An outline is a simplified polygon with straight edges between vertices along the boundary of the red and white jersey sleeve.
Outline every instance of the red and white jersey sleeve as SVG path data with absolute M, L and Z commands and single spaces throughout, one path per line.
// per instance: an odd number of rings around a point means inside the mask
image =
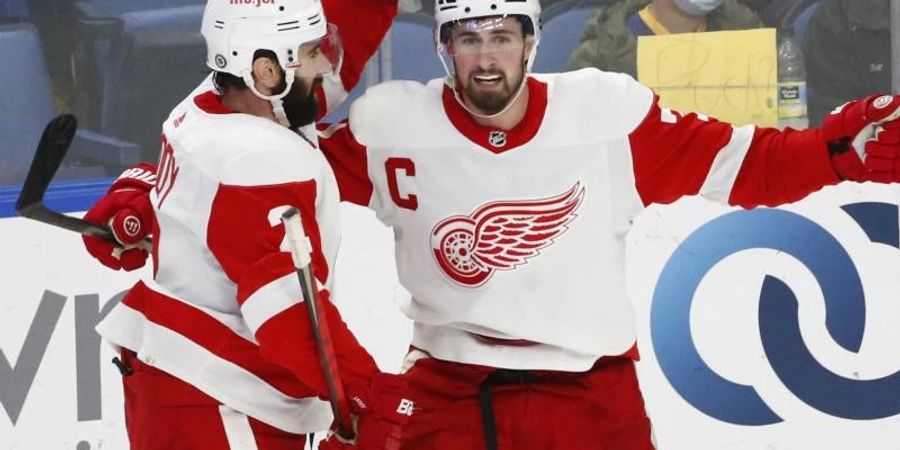
M 358 142 L 349 127 L 348 120 L 329 125 L 325 124 L 318 125 L 318 137 L 326 158 L 331 166 L 338 181 L 341 200 L 368 207 L 374 188 L 368 170 L 368 162 L 365 146 Z
M 349 121 L 320 129 L 320 145 L 334 170 L 342 198 L 373 209 L 380 221 L 394 229 L 396 259 L 400 281 L 412 296 L 400 306 L 414 322 L 413 345 L 443 360 L 515 369 L 588 370 L 601 356 L 629 354 L 635 343 L 634 319 L 625 284 L 625 237 L 635 216 L 651 203 L 670 203 L 682 196 L 700 194 L 717 201 L 748 207 L 796 200 L 836 179 L 817 131 L 787 132 L 733 126 L 695 115 L 684 116 L 659 107 L 654 93 L 628 76 L 588 69 L 560 74 L 534 75 L 528 79 L 529 97 L 524 120 L 510 131 L 480 126 L 457 102 L 441 79 L 424 85 L 412 82 L 389 82 L 370 89 L 350 107 Z
M 338 75 L 325 78 L 316 93 L 320 104 L 319 117 L 323 117 L 344 101 L 348 94 L 358 83 L 368 61 L 373 56 L 391 25 L 397 12 L 398 0 L 369 0 L 359 1 L 337 0 L 323 0 L 323 8 L 329 22 L 337 27 L 343 44 L 344 51 L 343 62 Z
M 737 127 L 696 113 L 684 115 L 676 111 L 660 107 L 654 98 L 646 118 L 629 136 L 637 188 L 644 203 L 670 203 L 685 195 L 699 195 L 714 201 L 747 208 L 763 205 L 778 205 L 796 201 L 816 190 L 839 181 L 832 167 L 826 146 L 817 129 L 780 131 L 749 126 Z
M 150 196 L 158 222 L 154 232 L 155 278 L 140 285 L 116 307 L 98 328 L 107 341 L 135 350 L 142 360 L 183 380 L 237 410 L 289 432 L 304 433 L 327 428 L 331 420 L 330 407 L 316 397 L 328 397 L 298 280 L 289 254 L 280 217 L 287 208 L 296 207 L 312 244 L 314 273 L 323 295 L 342 374 L 349 380 L 369 377 L 376 367 L 370 356 L 359 346 L 328 299 L 334 261 L 339 243 L 338 194 L 334 178 L 323 156 L 303 138 L 272 121 L 227 110 L 216 94 L 209 90 L 183 101 L 164 124 L 158 181 Z
M 331 269 L 339 243 L 337 209 L 338 199 L 337 188 L 330 170 L 319 153 L 306 144 L 298 149 L 296 143 L 307 143 L 289 132 L 285 137 L 291 140 L 277 146 L 281 151 L 247 152 L 230 160 L 211 208 L 207 239 L 210 249 L 231 281 L 237 284 L 237 300 L 245 322 L 258 341 L 264 357 L 288 368 L 320 397 L 328 397 L 327 389 L 312 336 L 312 330 L 280 219 L 283 212 L 291 206 L 299 210 L 305 233 L 311 241 L 314 275 L 320 285 L 328 287 L 319 292 L 327 309 L 321 316 L 329 318 L 342 375 L 347 382 L 369 378 L 375 370 L 374 362 L 356 341 L 329 300 Z

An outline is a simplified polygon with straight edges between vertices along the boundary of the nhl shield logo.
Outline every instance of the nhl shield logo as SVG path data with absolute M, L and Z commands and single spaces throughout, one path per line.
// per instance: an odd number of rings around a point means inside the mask
M 506 145 L 507 141 L 507 136 L 506 132 L 502 131 L 491 131 L 489 135 L 489 142 L 492 146 L 497 147 L 502 147 Z

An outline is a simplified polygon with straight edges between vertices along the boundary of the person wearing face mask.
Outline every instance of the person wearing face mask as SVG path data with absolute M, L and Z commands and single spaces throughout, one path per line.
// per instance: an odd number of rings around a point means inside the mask
M 571 70 L 589 67 L 595 67 L 605 71 L 622 72 L 636 77 L 637 36 L 712 31 L 750 29 L 763 26 L 757 15 L 747 7 L 736 0 L 621 0 L 599 8 L 585 23 L 580 43 L 569 57 L 568 66 Z

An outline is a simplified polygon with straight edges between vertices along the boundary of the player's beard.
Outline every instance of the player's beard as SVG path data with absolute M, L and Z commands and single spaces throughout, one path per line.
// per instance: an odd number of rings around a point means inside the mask
M 525 77 L 525 70 L 526 66 L 523 62 L 519 77 L 515 82 L 511 84 L 504 73 L 500 71 L 478 71 L 470 74 L 467 81 L 463 87 L 463 92 L 465 96 L 476 108 L 487 115 L 499 114 L 506 107 L 518 90 Z M 501 77 L 500 82 L 503 88 L 498 91 L 480 92 L 475 89 L 475 84 L 474 77 L 482 75 L 496 75 Z
M 318 103 L 315 94 L 318 85 L 321 84 L 321 78 L 316 78 L 310 86 L 301 79 L 295 79 L 290 91 L 286 96 L 282 98 L 282 104 L 287 118 L 290 124 L 292 129 L 296 130 L 315 121 L 318 113 Z M 283 80 L 281 90 L 286 89 L 286 84 Z

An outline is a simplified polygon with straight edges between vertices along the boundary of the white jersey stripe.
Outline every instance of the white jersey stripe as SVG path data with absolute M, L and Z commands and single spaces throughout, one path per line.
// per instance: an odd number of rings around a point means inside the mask
M 716 202 L 727 203 L 734 184 L 751 144 L 755 129 L 752 125 L 733 128 L 731 140 L 719 151 L 715 158 L 704 183 L 701 187 L 699 194 L 705 198 Z
M 254 436 L 247 416 L 225 405 L 220 405 L 219 410 L 228 443 L 231 450 L 258 450 Z
M 294 305 L 303 301 L 298 279 L 296 273 L 291 273 L 267 284 L 251 294 L 241 306 L 241 311 L 245 321 L 251 331 L 255 334 L 268 320 Z
M 216 355 L 184 336 L 149 320 L 138 311 L 124 304 L 120 304 L 109 315 L 118 326 L 101 330 L 104 337 L 113 343 L 135 349 L 141 360 L 182 380 L 186 380 L 206 394 L 242 412 L 274 427 L 296 434 L 308 433 L 326 429 L 333 420 L 329 404 L 314 397 L 298 398 L 287 396 L 254 374 L 231 362 Z M 138 336 L 127 336 L 129 328 Z M 133 328 L 126 327 L 125 324 L 134 324 Z

